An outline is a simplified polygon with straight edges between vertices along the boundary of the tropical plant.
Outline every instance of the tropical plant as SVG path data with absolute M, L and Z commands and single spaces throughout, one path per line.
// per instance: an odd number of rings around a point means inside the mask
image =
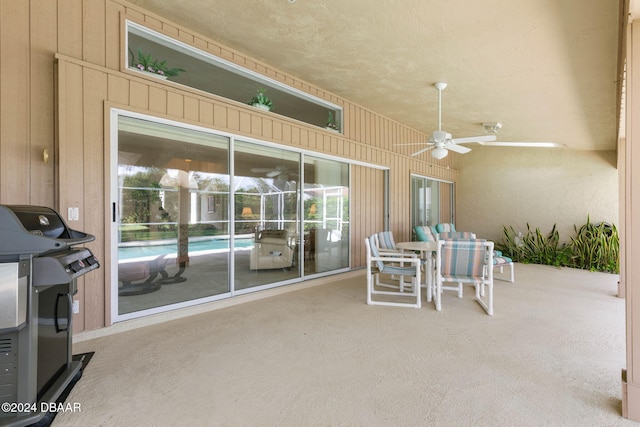
M 570 258 L 566 245 L 560 244 L 559 233 L 556 229 L 555 223 L 550 232 L 545 237 L 538 227 L 533 232 L 527 223 L 527 230 L 526 234 L 516 233 L 513 227 L 503 227 L 503 230 L 505 238 L 500 246 L 506 256 L 511 257 L 514 261 L 558 266 L 566 265 Z
M 574 224 L 575 236 L 570 237 L 570 242 L 566 244 L 561 244 L 555 223 L 549 235 L 544 236 L 537 227 L 533 232 L 527 223 L 527 233 L 516 232 L 512 226 L 503 226 L 504 239 L 495 246 L 507 256 L 518 262 L 572 267 L 604 272 L 619 273 L 620 269 L 619 252 L 619 237 L 615 225 L 606 223 L 592 224 L 588 216 L 587 223 L 578 228 Z
M 273 104 L 270 98 L 266 96 L 265 91 L 266 93 L 266 89 L 263 88 L 259 88 L 256 95 L 253 97 L 249 103 L 249 105 L 263 105 L 267 107 L 270 112 L 273 108 Z
M 328 112 L 328 116 L 326 126 L 328 128 L 336 130 L 339 130 L 339 128 L 335 120 L 333 112 L 330 109 Z
M 619 236 L 615 225 L 602 222 L 598 224 L 591 223 L 589 216 L 586 223 L 578 229 L 574 224 L 574 229 L 576 234 L 571 240 L 569 244 L 573 254 L 572 259 L 574 267 L 596 271 L 604 271 L 614 273 L 619 273 L 620 269 L 619 258 Z
M 139 48 L 138 50 L 137 61 L 132 61 L 134 67 L 140 69 L 141 71 L 145 71 L 156 74 L 169 77 L 178 75 L 180 72 L 184 72 L 186 70 L 179 68 L 169 68 L 166 63 L 166 61 L 161 61 L 154 59 L 151 54 L 144 54 Z

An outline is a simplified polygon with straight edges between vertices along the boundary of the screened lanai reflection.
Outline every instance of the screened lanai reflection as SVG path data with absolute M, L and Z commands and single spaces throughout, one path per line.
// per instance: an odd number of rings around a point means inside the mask
M 116 250 L 118 287 L 118 311 L 120 315 L 230 292 L 228 268 L 230 247 L 227 203 L 229 196 L 228 138 L 199 131 L 133 118 L 120 116 L 118 120 L 117 180 L 117 244 Z
M 253 245 L 250 251 L 235 251 L 235 289 L 240 290 L 292 279 L 300 277 L 299 248 L 299 174 L 300 154 L 283 149 L 268 147 L 246 142 L 237 141 L 234 146 L 234 190 L 235 238 L 253 238 Z
M 305 275 L 341 269 L 349 267 L 349 168 L 348 164 L 306 155 L 304 159 L 304 243 Z
M 304 278 L 349 268 L 349 164 L 303 154 L 292 150 L 220 135 L 210 130 L 157 121 L 145 116 L 116 115 L 117 133 L 113 146 L 112 183 L 113 219 L 112 234 L 112 262 L 114 322 L 271 287 L 297 282 Z

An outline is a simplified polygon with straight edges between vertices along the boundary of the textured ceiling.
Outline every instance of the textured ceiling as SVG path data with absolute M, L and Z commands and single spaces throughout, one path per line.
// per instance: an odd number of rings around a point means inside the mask
M 620 8 L 617 0 L 334 0 L 131 0 L 134 4 L 322 88 L 404 124 L 428 133 L 437 128 L 437 92 L 433 87 L 434 81 L 448 82 L 448 87 L 443 93 L 443 129 L 458 137 L 483 135 L 482 122 L 502 122 L 503 127 L 498 136 L 498 141 L 553 141 L 578 149 L 615 150 L 617 130 L 618 33 Z

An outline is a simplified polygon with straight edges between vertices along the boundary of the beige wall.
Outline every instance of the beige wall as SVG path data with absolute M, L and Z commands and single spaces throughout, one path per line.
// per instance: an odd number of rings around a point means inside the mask
M 580 226 L 585 223 L 589 214 L 592 222 L 606 221 L 619 227 L 618 175 L 615 152 L 576 151 L 563 149 L 547 149 L 491 147 L 473 147 L 472 152 L 457 158 L 456 165 L 460 172 L 457 188 L 457 214 L 456 225 L 459 229 L 473 231 L 478 235 L 498 242 L 502 240 L 504 226 L 513 226 L 516 231 L 526 232 L 527 222 L 534 230 L 537 226 L 546 235 L 556 223 L 562 241 L 567 241 L 574 232 L 574 225 Z

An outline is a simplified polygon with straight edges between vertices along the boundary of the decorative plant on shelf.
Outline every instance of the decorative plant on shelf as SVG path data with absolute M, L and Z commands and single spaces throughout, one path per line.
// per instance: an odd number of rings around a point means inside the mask
M 339 128 L 335 120 L 333 112 L 330 109 L 328 112 L 328 116 L 326 126 L 327 129 L 331 129 L 339 132 Z
M 181 72 L 185 72 L 185 70 L 180 68 L 169 68 L 166 63 L 166 61 L 160 61 L 156 59 L 153 59 L 151 54 L 145 54 L 138 48 L 138 54 L 137 61 L 133 60 L 131 62 L 133 67 L 143 71 L 168 77 L 177 75 Z M 130 52 L 132 57 L 134 55 Z
M 248 104 L 255 107 L 264 109 L 270 111 L 273 109 L 273 104 L 269 97 L 265 96 L 266 89 L 262 88 L 259 88 L 256 95 L 252 99 Z

